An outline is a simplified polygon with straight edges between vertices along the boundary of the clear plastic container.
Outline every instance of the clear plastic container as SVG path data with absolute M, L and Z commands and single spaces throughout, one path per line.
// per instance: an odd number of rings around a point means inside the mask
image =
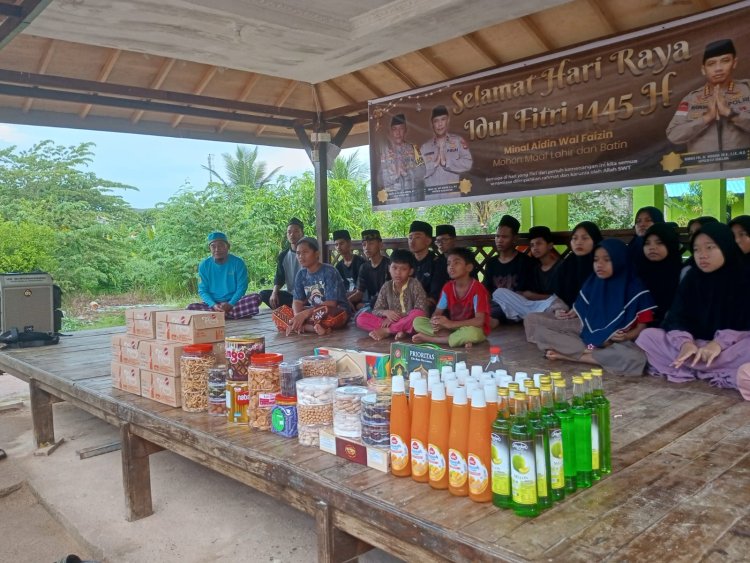
M 366 376 L 362 374 L 338 374 L 339 387 L 350 386 L 365 386 L 367 382 L 366 381 Z
M 276 403 L 276 396 L 280 391 L 280 372 L 279 365 L 284 360 L 281 354 L 266 353 L 264 354 L 254 354 L 251 358 L 251 364 L 248 370 L 248 384 L 249 398 L 248 417 L 250 427 L 262 430 L 271 430 L 271 412 Z
M 390 448 L 390 423 L 367 423 L 363 422 L 361 428 L 361 439 L 364 444 L 382 448 Z
M 214 367 L 216 360 L 213 354 L 213 344 L 196 344 L 194 345 L 187 345 L 183 347 L 183 352 L 180 358 L 180 373 L 182 397 L 182 409 L 187 412 L 206 412 L 208 407 L 208 371 Z
M 338 386 L 338 379 L 333 377 L 317 377 L 298 380 L 296 384 L 297 390 L 297 405 L 299 425 L 304 426 L 318 425 L 329 426 L 333 424 L 333 409 L 334 393 Z
M 337 363 L 335 359 L 328 355 L 313 355 L 300 358 L 302 374 L 303 378 L 314 377 L 335 377 L 337 374 Z
M 319 447 L 320 441 L 319 433 L 321 429 L 326 429 L 331 427 L 328 425 L 306 425 L 308 426 L 298 425 L 298 441 L 300 445 L 308 446 Z
M 220 365 L 213 368 L 208 371 L 208 414 L 212 416 L 226 416 L 227 407 L 226 404 L 226 384 L 228 372 L 226 365 Z
M 334 410 L 333 423 L 334 435 L 349 438 L 359 438 L 361 434 L 361 399 L 370 392 L 365 386 L 345 386 L 337 389 L 334 395 Z
M 279 364 L 280 380 L 281 394 L 286 397 L 296 397 L 296 381 L 302 378 L 301 365 L 301 361 L 299 360 L 288 362 L 283 362 Z
M 370 393 L 361 399 L 361 405 L 362 409 L 361 416 L 362 423 L 379 424 L 388 424 L 390 420 L 391 400 L 391 395 Z

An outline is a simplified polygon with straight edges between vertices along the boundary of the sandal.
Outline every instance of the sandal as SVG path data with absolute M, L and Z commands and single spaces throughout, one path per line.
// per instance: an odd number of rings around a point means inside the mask
M 2 449 L 0 449 L 0 460 L 6 459 L 7 457 L 7 453 Z

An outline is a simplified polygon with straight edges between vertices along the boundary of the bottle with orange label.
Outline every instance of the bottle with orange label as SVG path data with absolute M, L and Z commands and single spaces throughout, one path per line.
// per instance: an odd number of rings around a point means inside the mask
M 471 404 L 467 444 L 468 454 L 467 458 L 469 493 L 470 499 L 476 502 L 488 502 L 492 500 L 492 490 L 490 484 L 491 431 L 486 412 L 485 392 L 483 388 L 478 388 L 473 391 Z
M 469 410 L 465 387 L 457 387 L 454 394 L 451 412 L 450 427 L 448 444 L 449 448 L 448 454 L 449 488 L 450 493 L 456 496 L 468 496 L 468 471 L 466 459 L 467 455 L 467 448 L 469 417 Z
M 448 489 L 448 474 L 447 463 L 449 428 L 449 421 L 448 416 L 449 408 L 446 398 L 444 383 L 433 383 L 431 400 L 428 441 L 429 484 L 433 489 Z
M 428 482 L 429 478 L 429 467 L 427 455 L 427 449 L 429 429 L 429 414 L 430 406 L 427 391 L 428 382 L 424 378 L 415 382 L 414 389 L 414 402 L 411 421 L 411 471 L 412 479 L 418 482 Z
M 392 377 L 392 391 L 390 421 L 390 443 L 391 471 L 394 476 L 404 477 L 411 475 L 410 450 L 410 431 L 411 427 L 409 407 L 407 403 L 404 378 L 398 375 Z

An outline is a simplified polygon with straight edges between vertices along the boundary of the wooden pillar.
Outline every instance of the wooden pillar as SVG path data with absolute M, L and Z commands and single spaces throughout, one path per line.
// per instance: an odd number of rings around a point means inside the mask
M 328 141 L 318 141 L 316 149 L 312 151 L 313 160 L 315 175 L 315 188 L 316 236 L 321 252 L 322 262 L 328 262 L 329 258 L 325 243 L 328 239 L 329 224 L 328 217 L 328 184 L 327 180 L 328 168 L 327 160 L 328 148 Z M 330 139 L 330 135 L 322 133 L 318 133 L 319 138 Z
M 717 218 L 720 222 L 727 223 L 727 204 L 726 179 L 713 179 L 700 181 L 702 196 L 702 215 L 707 215 Z
M 318 563 L 326 563 L 356 561 L 358 556 L 372 549 L 371 545 L 340 530 L 335 527 L 333 521 L 332 509 L 328 504 L 319 500 L 316 504 L 315 516 L 318 547 Z
M 32 417 L 32 423 L 36 448 L 46 447 L 55 444 L 53 412 L 53 405 L 54 399 L 50 394 L 40 388 L 37 381 L 32 379 L 29 384 L 30 388 L 30 398 Z
M 150 469 L 149 454 L 156 450 L 155 446 L 146 440 L 132 433 L 130 424 L 126 423 L 120 427 L 123 481 L 126 510 L 126 519 L 131 522 L 148 516 L 153 513 L 150 480 Z
M 638 209 L 648 206 L 652 206 L 662 211 L 665 209 L 665 188 L 664 184 L 658 184 L 656 185 L 651 185 L 634 187 L 632 192 L 633 196 L 633 221 L 635 218 L 635 214 Z

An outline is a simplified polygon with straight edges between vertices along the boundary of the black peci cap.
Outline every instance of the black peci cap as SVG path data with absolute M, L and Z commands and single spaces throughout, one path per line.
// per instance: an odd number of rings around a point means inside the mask
M 433 231 L 432 227 L 429 223 L 422 221 L 413 221 L 410 226 L 409 233 L 418 232 L 423 232 L 427 237 L 433 238 Z
M 435 229 L 435 236 L 438 237 L 442 235 L 447 235 L 451 236 L 455 238 L 456 236 L 456 231 L 453 225 L 444 224 L 442 225 L 437 225 Z
M 397 114 L 392 117 L 390 125 L 392 127 L 398 125 L 406 125 L 406 119 L 404 114 Z
M 431 114 L 431 119 L 433 119 L 440 116 L 448 116 L 449 114 L 447 107 L 443 105 L 439 105 L 435 107 L 434 107 Z
M 304 225 L 302 221 L 295 217 L 292 217 L 289 221 L 287 226 L 295 225 L 300 227 L 300 229 L 304 229 Z
M 515 217 L 506 214 L 502 216 L 498 225 L 498 229 L 502 227 L 506 227 L 510 228 L 513 232 L 517 234 L 520 229 L 520 223 Z
M 703 63 L 705 63 L 707 59 L 727 54 L 730 54 L 736 57 L 736 51 L 732 40 L 728 39 L 722 39 L 709 43 L 705 48 L 703 58 Z
M 369 229 L 361 231 L 361 238 L 363 241 L 370 240 L 376 240 L 383 241 L 379 230 L 373 229 Z
M 342 230 L 335 230 L 332 235 L 332 240 L 334 241 L 342 239 L 349 241 L 353 240 L 352 239 L 350 234 L 348 230 L 344 229 L 340 229 Z

